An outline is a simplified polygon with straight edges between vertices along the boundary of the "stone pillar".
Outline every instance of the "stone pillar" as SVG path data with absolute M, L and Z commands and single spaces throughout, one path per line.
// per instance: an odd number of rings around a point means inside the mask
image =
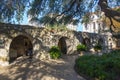
M 9 64 L 9 55 L 8 57 L 9 49 L 9 42 L 8 38 L 4 35 L 0 35 L 0 65 L 3 66 L 8 66 Z

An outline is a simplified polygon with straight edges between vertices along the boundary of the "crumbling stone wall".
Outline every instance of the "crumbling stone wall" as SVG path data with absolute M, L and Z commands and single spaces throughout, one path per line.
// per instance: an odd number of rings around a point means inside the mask
M 9 64 L 10 54 L 15 55 L 13 56 L 17 55 L 17 52 L 15 50 L 9 51 L 11 50 L 10 47 L 11 43 L 13 40 L 15 38 L 20 35 L 22 35 L 26 37 L 31 41 L 33 49 L 33 53 L 35 58 L 44 59 L 48 59 L 50 58 L 49 53 L 49 49 L 53 46 L 58 46 L 59 40 L 62 38 L 64 38 L 66 43 L 67 50 L 66 54 L 72 54 L 76 53 L 76 46 L 81 43 L 83 43 L 85 38 L 88 39 L 89 39 L 89 45 L 88 45 L 90 49 L 94 46 L 94 43 L 97 43 L 95 42 L 102 38 L 103 40 L 103 46 L 105 46 L 105 41 L 106 37 L 103 35 L 94 34 L 78 32 L 74 31 L 58 29 L 39 28 L 31 26 L 24 25 L 20 25 L 4 24 L 0 24 L 0 40 L 3 41 L 3 46 L 0 47 L 0 64 L 4 64 L 4 65 Z M 22 41 L 21 44 L 23 43 Z M 5 63 L 6 61 L 6 64 Z

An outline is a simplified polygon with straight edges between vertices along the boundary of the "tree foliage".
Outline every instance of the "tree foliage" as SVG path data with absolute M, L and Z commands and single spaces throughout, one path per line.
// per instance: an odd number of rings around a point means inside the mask
M 29 0 L 0 0 L 0 21 L 3 22 L 13 22 L 15 20 L 19 22 L 19 21 L 23 19 L 23 17 L 26 6 L 27 5 Z
M 110 7 L 114 7 L 120 5 L 120 0 L 0 0 L 0 21 L 3 22 L 14 22 L 12 21 L 18 22 L 22 21 L 23 17 L 25 16 L 23 16 L 27 11 L 27 15 L 30 16 L 31 20 L 35 20 L 34 19 L 41 21 L 39 22 L 50 23 L 54 22 L 61 23 L 59 22 L 63 23 L 66 22 L 64 23 L 78 22 L 83 15 L 91 10 L 95 6 L 98 4 L 101 8 L 102 11 L 106 13 L 104 14 L 110 19 L 111 23 L 110 27 L 114 27 L 112 20 L 113 19 L 117 21 L 118 22 L 120 22 L 120 12 L 118 10 L 114 10 Z M 52 17 L 51 15 L 52 13 Z M 48 19 L 49 17 L 49 21 Z

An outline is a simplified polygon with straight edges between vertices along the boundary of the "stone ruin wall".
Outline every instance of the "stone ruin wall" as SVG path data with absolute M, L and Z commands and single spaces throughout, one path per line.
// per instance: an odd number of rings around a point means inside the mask
M 102 38 L 102 40 L 103 40 L 101 44 L 104 46 L 102 47 L 109 46 L 107 45 L 106 44 L 107 37 L 102 35 L 86 33 L 79 32 L 67 30 L 57 29 L 40 28 L 32 27 L 33 26 L 19 25 L 3 24 L 1 24 L 0 27 L 0 36 L 1 44 L 3 40 L 3 46 L 0 47 L 0 63 L 5 65 L 9 64 L 9 61 L 10 57 L 15 56 L 17 56 L 17 52 L 14 50 L 11 51 L 10 46 L 13 39 L 18 36 L 21 35 L 25 36 L 29 38 L 33 46 L 33 53 L 35 58 L 44 59 L 48 59 L 50 58 L 49 53 L 48 54 L 50 48 L 53 46 L 58 46 L 59 40 L 62 38 L 64 38 L 66 42 L 67 51 L 66 54 L 72 54 L 76 53 L 76 46 L 79 44 L 84 42 L 86 38 L 87 40 L 88 38 L 88 43 L 86 45 L 92 50 L 93 45 L 93 41 L 95 43 L 96 42 L 100 39 Z M 23 52 L 24 54 L 24 50 L 21 50 L 21 54 Z M 104 49 L 106 48 L 102 48 Z M 102 50 L 104 51 L 106 50 Z

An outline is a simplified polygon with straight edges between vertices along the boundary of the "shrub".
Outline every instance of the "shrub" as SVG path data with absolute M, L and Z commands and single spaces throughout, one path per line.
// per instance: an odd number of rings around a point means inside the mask
M 88 55 L 81 56 L 76 60 L 75 65 L 75 70 L 80 74 L 82 74 L 86 76 L 90 79 L 95 80 L 119 80 L 120 76 L 119 78 L 120 70 L 120 51 L 114 51 L 108 54 L 103 54 L 102 56 Z
M 78 44 L 77 47 L 77 51 L 86 51 L 87 49 L 87 47 L 83 44 Z
M 53 59 L 57 59 L 61 57 L 61 53 L 58 47 L 56 46 L 52 46 L 49 52 L 50 52 L 50 57 Z

